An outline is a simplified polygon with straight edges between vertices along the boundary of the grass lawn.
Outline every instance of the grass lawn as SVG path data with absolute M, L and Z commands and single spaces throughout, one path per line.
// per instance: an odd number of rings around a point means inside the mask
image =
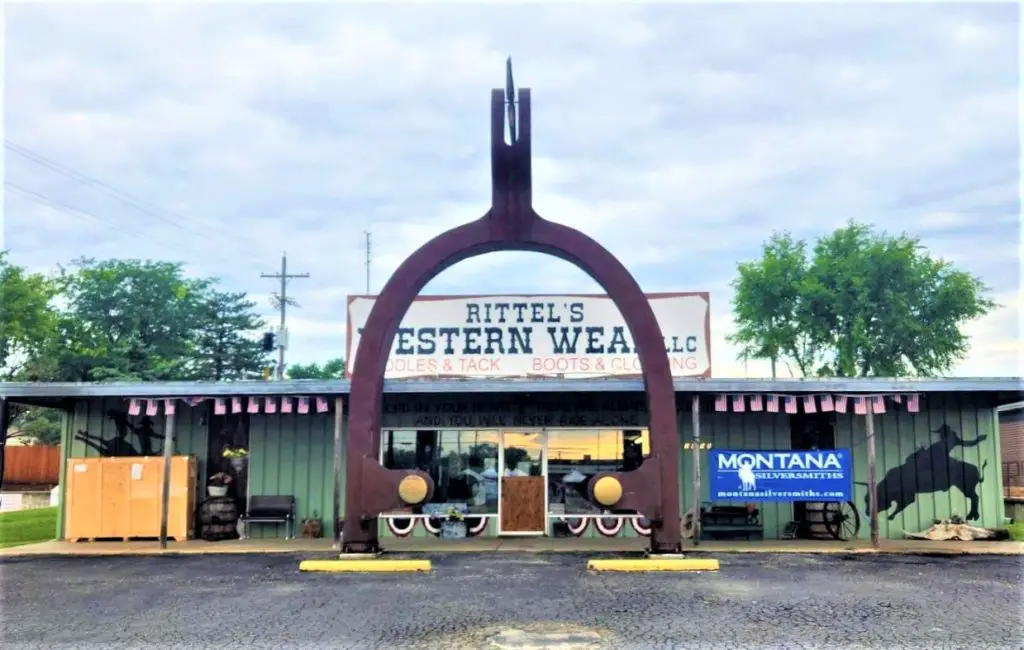
M 4 548 L 21 545 L 49 541 L 55 538 L 58 507 L 47 507 L 13 512 L 0 513 L 0 548 Z

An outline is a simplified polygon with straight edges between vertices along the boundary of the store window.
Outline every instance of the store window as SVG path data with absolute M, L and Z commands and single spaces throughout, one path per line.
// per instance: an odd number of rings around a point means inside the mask
M 472 430 L 384 430 L 382 437 L 382 465 L 389 469 L 418 469 L 430 474 L 435 484 L 434 493 L 426 509 L 422 506 L 402 510 L 401 513 L 423 514 L 427 511 L 445 510 L 450 506 L 463 507 L 471 514 L 498 514 L 498 462 L 499 436 L 496 431 Z
M 587 499 L 589 484 L 598 473 L 610 471 L 631 471 L 639 468 L 650 453 L 649 433 L 646 429 L 636 430 L 548 430 L 548 471 L 549 515 L 595 515 L 605 512 Z M 631 510 L 611 510 L 612 514 L 636 514 Z

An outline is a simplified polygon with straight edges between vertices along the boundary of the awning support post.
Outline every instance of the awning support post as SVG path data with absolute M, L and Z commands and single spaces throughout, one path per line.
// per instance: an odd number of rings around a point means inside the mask
M 692 448 L 693 478 L 692 484 L 693 494 L 693 519 L 692 523 L 693 537 L 693 545 L 698 546 L 700 542 L 700 514 L 701 492 L 700 459 L 700 443 L 701 439 L 700 428 L 700 403 L 698 394 L 693 394 L 691 407 L 692 413 Z
M 342 437 L 343 415 L 343 398 L 339 396 L 335 398 L 335 412 L 333 438 L 333 493 L 332 516 L 333 546 L 337 551 L 341 549 L 342 530 L 341 517 L 341 484 L 342 462 Z
M 870 536 L 872 547 L 877 550 L 880 546 L 879 535 L 878 506 L 876 463 L 876 452 L 875 443 L 872 400 L 869 396 L 866 400 L 866 439 L 867 461 L 868 504 L 870 528 Z
M 173 439 L 175 423 L 175 413 L 165 414 L 165 430 L 163 452 L 163 477 L 161 498 L 160 529 L 160 549 L 167 549 L 167 539 L 170 487 L 171 469 L 171 463 L 173 452 Z

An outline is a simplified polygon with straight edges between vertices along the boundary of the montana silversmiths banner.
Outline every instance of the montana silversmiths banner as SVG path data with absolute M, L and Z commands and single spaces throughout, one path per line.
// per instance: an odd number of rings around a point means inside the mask
M 485 296 L 421 296 L 414 301 L 402 321 L 391 350 L 386 373 L 387 378 L 446 376 L 451 377 L 511 377 L 544 376 L 586 377 L 640 375 L 641 369 L 628 328 L 613 301 L 604 295 L 489 295 Z M 710 310 L 707 292 L 651 294 L 647 295 L 664 337 L 674 377 L 710 377 Z M 361 334 L 374 303 L 374 296 L 350 296 L 348 300 L 347 371 L 351 375 Z
M 799 451 L 746 450 L 740 451 L 715 449 L 709 452 L 709 492 L 711 501 L 773 501 L 780 502 L 803 501 L 848 501 L 852 499 L 852 466 L 850 449 Z

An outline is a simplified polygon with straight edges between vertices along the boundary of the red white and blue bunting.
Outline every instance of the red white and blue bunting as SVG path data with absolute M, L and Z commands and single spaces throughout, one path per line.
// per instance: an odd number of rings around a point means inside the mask
M 573 535 L 577 537 L 581 536 L 585 531 L 589 525 L 589 519 L 585 518 L 560 517 L 560 520 L 566 524 L 569 532 Z
M 811 414 L 828 412 L 847 413 L 851 401 L 854 415 L 867 415 L 869 403 L 873 414 L 886 414 L 886 400 L 897 406 L 905 406 L 908 412 L 915 413 L 920 411 L 920 399 L 918 394 L 887 394 L 865 395 L 839 394 L 804 394 L 800 395 L 770 394 L 741 394 L 716 394 L 714 398 L 714 411 L 719 412 L 757 412 L 780 413 L 780 407 L 785 414 L 796 414 L 800 412 Z
M 719 412 L 759 412 L 795 414 L 801 412 L 810 414 L 830 412 L 847 413 L 852 401 L 852 413 L 865 416 L 869 402 L 873 413 L 878 414 L 886 413 L 888 400 L 895 406 L 904 406 L 908 412 L 915 413 L 920 411 L 920 398 L 917 393 L 861 395 L 825 393 L 793 395 L 772 393 L 766 394 L 722 393 L 714 395 L 714 411 Z M 228 397 L 209 398 L 205 397 L 129 399 L 128 414 L 134 416 L 140 415 L 155 416 L 160 412 L 160 403 L 164 405 L 163 412 L 168 415 L 175 414 L 175 404 L 179 399 L 192 408 L 212 399 L 214 403 L 213 413 L 220 416 L 229 413 L 268 414 L 309 414 L 315 408 L 315 413 L 327 413 L 330 409 L 330 403 L 327 397 L 285 396 L 265 396 L 261 397 Z
M 630 516 L 570 516 L 559 516 L 558 519 L 566 524 L 570 534 L 576 537 L 581 537 L 591 525 L 604 537 L 615 537 L 620 535 L 628 524 L 639 536 L 650 537 L 652 530 L 651 522 L 646 518 L 638 515 Z M 420 515 L 410 515 L 408 516 L 384 516 L 386 527 L 391 534 L 397 537 L 409 537 L 418 523 L 429 535 L 440 536 L 442 519 Z M 475 537 L 484 533 L 488 528 L 493 517 L 485 516 L 467 516 L 466 520 L 468 536 Z
M 140 415 L 144 412 L 146 416 L 156 416 L 160 411 L 160 404 L 163 403 L 163 412 L 167 415 L 175 414 L 175 405 L 179 399 L 191 408 L 212 399 L 214 404 L 213 411 L 214 415 L 226 415 L 229 411 L 233 414 L 243 413 L 288 414 L 294 413 L 309 414 L 314 407 L 316 413 L 327 413 L 330 409 L 329 399 L 325 397 L 312 398 L 304 396 L 295 397 L 287 396 L 268 396 L 264 397 L 247 397 L 213 398 L 204 397 L 129 399 L 128 414 L 134 416 Z
M 439 536 L 441 532 L 442 519 L 437 517 L 417 515 L 411 515 L 407 517 L 390 516 L 384 517 L 388 531 L 397 537 L 406 537 L 412 534 L 417 523 L 429 534 Z M 468 536 L 474 537 L 483 533 L 489 526 L 490 517 L 484 516 L 467 516 L 465 520 Z
M 605 537 L 615 537 L 623 530 L 627 520 L 632 528 L 638 535 L 646 537 L 651 536 L 651 528 L 649 520 L 641 516 L 624 517 L 620 516 L 598 517 L 585 517 L 559 516 L 560 521 L 566 524 L 569 533 L 576 537 L 581 537 L 592 523 L 599 533 Z
M 630 519 L 630 523 L 634 531 L 639 535 L 645 537 L 649 537 L 652 531 L 649 520 L 644 517 L 637 516 Z
M 475 536 L 479 535 L 485 531 L 489 523 L 489 519 L 485 517 L 478 517 L 476 522 L 469 525 L 468 530 L 468 534 L 471 536 Z
M 441 531 L 440 519 L 436 519 L 432 517 L 421 517 L 421 523 L 424 529 L 429 533 L 435 535 L 439 535 Z
M 386 522 L 389 531 L 396 537 L 408 537 L 413 531 L 416 524 L 416 519 L 411 517 L 405 518 L 387 517 Z
M 592 520 L 596 528 L 601 535 L 605 537 L 615 537 L 623 528 L 625 521 L 622 517 L 609 518 L 597 517 Z

